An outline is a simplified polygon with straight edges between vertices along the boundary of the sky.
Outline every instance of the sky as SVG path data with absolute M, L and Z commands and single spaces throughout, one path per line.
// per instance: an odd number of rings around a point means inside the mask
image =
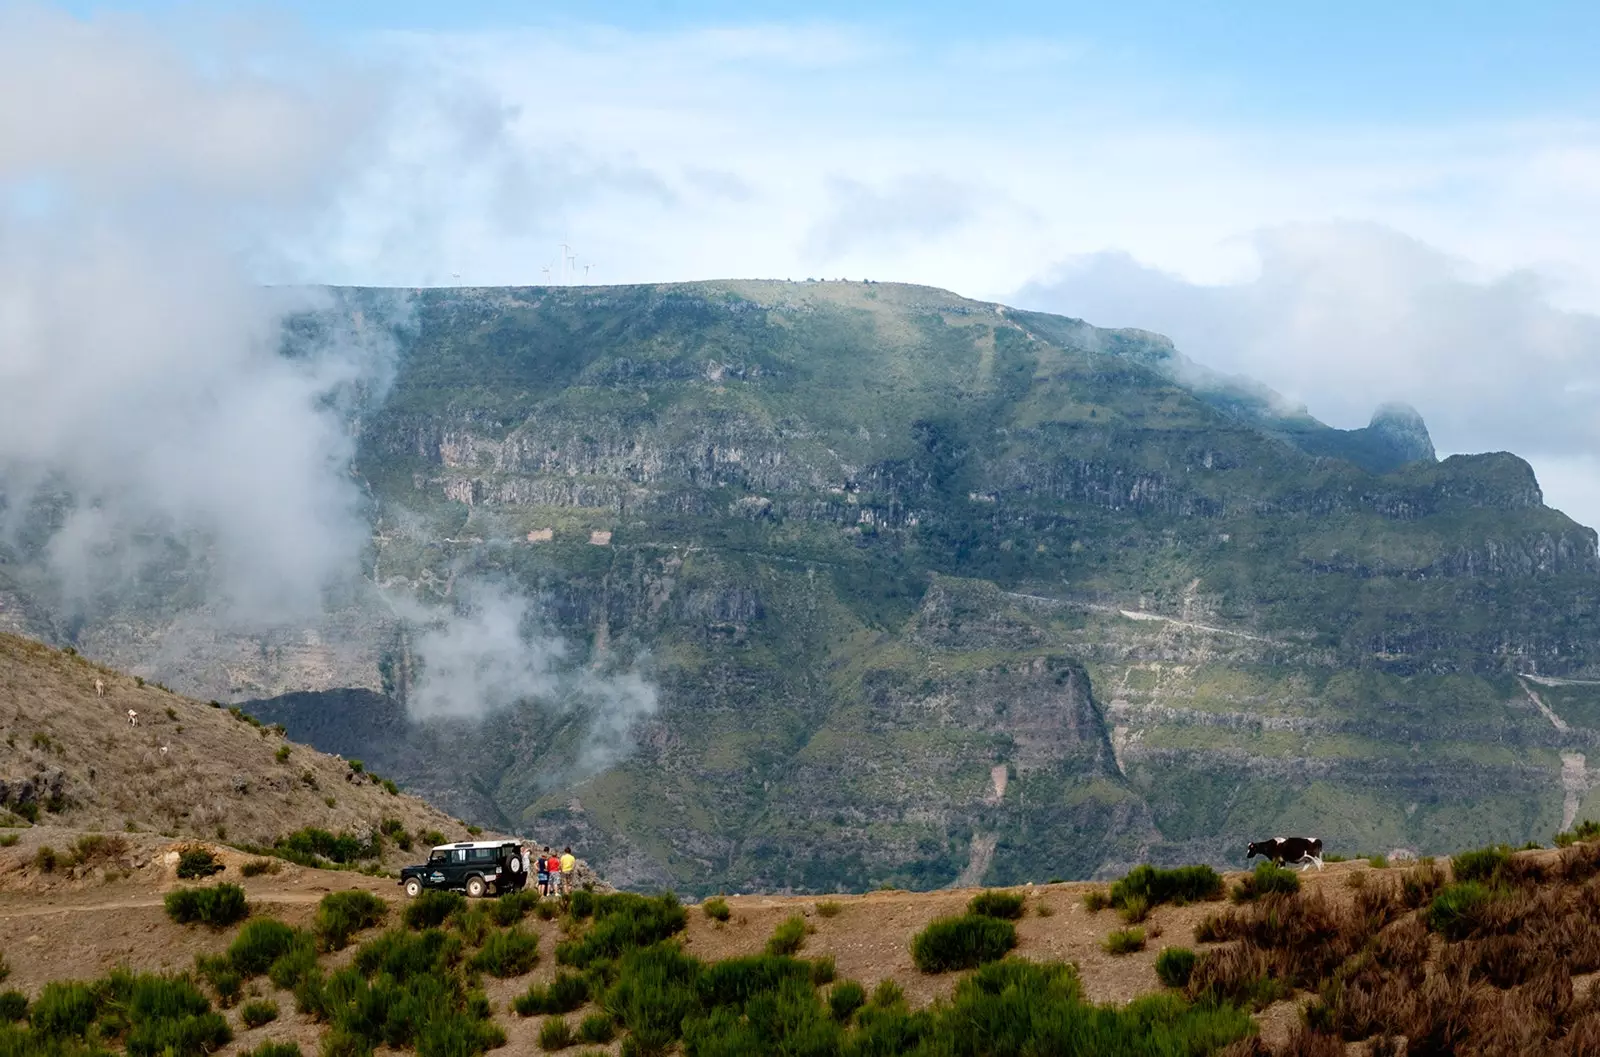
M 183 158 L 181 214 L 225 233 L 220 246 L 263 280 L 406 285 L 657 282 L 732 277 L 847 277 L 927 283 L 977 297 L 1167 333 L 1191 359 L 1261 380 L 1337 427 L 1362 426 L 1378 404 L 1400 399 L 1420 409 L 1442 454 L 1512 449 L 1534 464 L 1549 501 L 1590 526 L 1600 518 L 1600 5 L 1575 3 L 1264 5 L 1253 3 L 913 3 L 632 2 L 179 4 L 153 1 L 29 6 L 35 26 L 64 19 L 119 56 L 164 56 L 101 97 L 87 66 L 65 80 L 40 63 L 64 121 L 48 136 L 35 114 L 20 148 L 0 108 L 0 197 L 14 215 L 52 215 L 63 164 L 83 187 L 105 172 L 140 174 L 142 214 L 178 208 L 158 187 Z M 105 112 L 100 134 L 130 143 L 114 170 L 91 167 L 66 118 Z M 196 95 L 251 91 L 270 86 L 198 134 Z M 140 77 L 182 82 L 145 93 Z

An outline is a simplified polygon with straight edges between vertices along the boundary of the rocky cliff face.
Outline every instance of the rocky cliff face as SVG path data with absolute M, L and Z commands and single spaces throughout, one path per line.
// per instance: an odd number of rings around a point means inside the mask
M 1365 430 L 1332 431 L 1258 388 L 1202 376 L 1160 337 L 979 304 L 925 288 L 872 284 L 729 283 L 657 288 L 433 291 L 414 296 L 416 326 L 387 405 L 362 421 L 358 472 L 371 490 L 375 528 L 368 582 L 438 601 L 469 577 L 494 577 L 534 597 L 574 671 L 633 665 L 659 690 L 659 708 L 627 731 L 628 754 L 596 764 L 581 748 L 599 714 L 573 702 L 523 701 L 476 723 L 406 720 L 413 629 L 358 588 L 319 626 L 257 641 L 212 628 L 153 651 L 163 629 L 205 625 L 178 592 L 121 599 L 73 631 L 86 650 L 143 663 L 169 682 L 238 700 L 316 744 L 363 758 L 461 814 L 583 843 L 608 878 L 686 890 L 919 886 L 1105 874 L 1141 857 L 1236 862 L 1248 837 L 1312 826 L 1338 851 L 1424 850 L 1544 836 L 1589 802 L 1588 744 L 1600 727 L 1600 562 L 1594 533 L 1546 507 L 1527 463 L 1505 453 L 1436 460 L 1424 424 L 1410 409 L 1381 408 Z

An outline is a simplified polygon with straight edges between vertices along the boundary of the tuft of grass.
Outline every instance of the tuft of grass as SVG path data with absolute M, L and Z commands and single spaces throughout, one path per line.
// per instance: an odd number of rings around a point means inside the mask
M 1143 922 L 1148 918 L 1151 908 L 1149 900 L 1143 895 L 1131 895 L 1126 897 L 1120 906 L 1119 913 L 1126 924 L 1133 925 Z
M 13 833 L 0 836 L 0 847 L 12 847 L 17 845 L 20 840 L 20 835 Z
M 284 764 L 288 762 L 291 756 L 291 748 L 287 745 L 282 745 L 276 751 L 274 755 L 275 760 L 280 764 Z
M 1231 900 L 1237 904 L 1252 902 L 1265 896 L 1295 894 L 1301 889 L 1301 881 L 1296 872 L 1268 861 L 1257 864 L 1252 874 L 1243 879 L 1230 893 Z
M 258 918 L 246 923 L 227 950 L 225 959 L 232 968 L 247 977 L 253 977 L 269 971 L 277 961 L 307 941 L 304 934 L 282 922 L 272 918 Z
M 167 894 L 164 901 L 167 913 L 174 922 L 181 924 L 199 923 L 215 928 L 222 928 L 233 924 L 247 916 L 249 912 L 244 891 L 239 885 L 222 883 L 214 886 L 199 888 L 179 888 Z
M 1146 935 L 1144 929 L 1136 927 L 1112 931 L 1102 945 L 1106 952 L 1113 955 L 1124 955 L 1144 949 L 1146 942 Z
M 331 951 L 342 950 L 355 933 L 379 924 L 386 918 L 388 907 L 383 899 L 370 892 L 359 889 L 328 893 L 320 902 L 313 922 L 313 931 L 325 948 Z
M 1430 929 L 1454 941 L 1464 940 L 1482 923 L 1484 912 L 1495 897 L 1491 889 L 1478 881 L 1464 881 L 1445 886 L 1433 898 L 1426 915 L 1427 924 Z
M 830 901 L 822 901 L 815 904 L 816 913 L 821 917 L 826 919 L 830 919 L 839 915 L 843 910 L 841 902 L 829 900 Z
M 259 1000 L 245 1004 L 240 1011 L 241 1020 L 247 1028 L 257 1028 L 276 1019 L 279 1015 L 279 1008 L 276 1002 L 269 1000 Z
M 517 1014 L 524 1017 L 542 1014 L 565 1014 L 578 1009 L 590 999 L 590 986 L 587 977 L 560 971 L 547 986 L 533 985 L 513 1002 L 513 1008 Z
M 702 911 L 707 917 L 720 922 L 727 922 L 731 915 L 731 910 L 725 899 L 721 897 L 714 897 L 706 900 L 702 905 Z
M 587 1016 L 581 1021 L 577 1031 L 578 1038 L 586 1043 L 601 1045 L 609 1043 L 615 1037 L 616 1025 L 611 1015 L 603 1011 L 597 1011 Z
M 835 959 L 829 955 L 810 961 L 810 981 L 815 986 L 824 986 L 830 983 L 835 979 L 837 970 Z
M 0 994 L 0 1022 L 7 1023 L 14 1023 L 26 1019 L 28 1015 L 29 1003 L 26 995 L 19 991 L 11 990 Z
M 531 971 L 538 962 L 538 937 L 515 926 L 489 934 L 481 949 L 475 954 L 469 963 L 471 967 L 501 979 L 524 975 Z
M 806 920 L 801 914 L 794 914 L 779 924 L 767 942 L 765 949 L 768 955 L 793 955 L 803 946 L 807 930 Z
M 1386 856 L 1379 854 L 1368 858 L 1368 865 L 1374 869 L 1386 869 L 1390 866 Z
M 830 1014 L 834 1020 L 840 1023 L 847 1023 L 851 1018 L 866 1002 L 865 990 L 859 982 L 852 980 L 843 980 L 834 984 L 829 993 L 828 999 Z
M 265 874 L 277 874 L 281 869 L 281 863 L 277 860 L 262 858 L 247 861 L 241 867 L 241 873 L 246 878 L 258 876 Z
M 557 1051 L 572 1045 L 576 1040 L 571 1028 L 563 1017 L 550 1017 L 542 1024 L 539 1035 L 540 1048 L 548 1052 Z
M 466 905 L 465 897 L 458 892 L 428 889 L 404 907 L 403 922 L 409 929 L 420 930 L 439 927 L 452 916 L 463 911 Z
M 50 845 L 40 847 L 34 855 L 34 864 L 41 873 L 52 873 L 56 869 L 58 858 L 56 851 Z
M 919 970 L 926 973 L 975 968 L 984 963 L 998 960 L 1017 945 L 1015 925 L 1007 921 L 970 914 L 965 916 L 937 919 L 915 936 L 912 946 L 913 959 Z
M 1158 953 L 1155 966 L 1158 977 L 1166 986 L 1180 989 L 1186 987 L 1193 972 L 1198 957 L 1193 950 L 1181 947 L 1165 947 Z
M 1450 858 L 1452 879 L 1457 882 L 1478 882 L 1490 884 L 1503 880 L 1511 861 L 1512 848 L 1502 844 L 1460 853 Z
M 1564 848 L 1578 842 L 1593 841 L 1600 838 L 1600 822 L 1592 820 L 1584 820 L 1575 825 L 1573 829 L 1556 834 L 1554 841 L 1557 847 Z
M 1151 907 L 1165 903 L 1180 904 L 1218 899 L 1224 894 L 1222 877 L 1210 866 L 1198 865 L 1163 870 L 1146 864 L 1134 868 L 1125 877 L 1113 884 L 1109 896 L 1110 905 L 1121 909 L 1130 899 L 1144 898 Z
M 985 890 L 972 898 L 968 906 L 968 913 L 1005 920 L 1017 920 L 1023 916 L 1025 909 L 1025 897 L 1020 894 L 998 890 Z
M 266 1041 L 254 1050 L 248 1052 L 244 1057 L 304 1057 L 298 1043 L 275 1041 Z
M 1109 894 L 1105 890 L 1093 889 L 1084 894 L 1083 903 L 1087 911 L 1091 913 L 1096 913 L 1107 908 L 1111 905 Z
M 1038 902 L 1035 907 L 1035 911 L 1038 917 L 1047 918 L 1053 916 L 1055 912 L 1054 908 L 1050 905 L 1043 902 Z
M 215 856 L 208 848 L 190 846 L 181 850 L 177 871 L 178 878 L 186 880 L 203 879 L 222 871 L 226 867 L 217 861 Z

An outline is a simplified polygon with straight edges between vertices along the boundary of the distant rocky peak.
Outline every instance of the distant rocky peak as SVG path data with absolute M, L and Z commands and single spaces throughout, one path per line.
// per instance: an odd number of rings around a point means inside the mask
M 1387 440 L 1401 461 L 1437 461 L 1437 456 L 1424 420 L 1418 411 L 1408 404 L 1397 402 L 1381 404 L 1375 411 L 1367 429 Z

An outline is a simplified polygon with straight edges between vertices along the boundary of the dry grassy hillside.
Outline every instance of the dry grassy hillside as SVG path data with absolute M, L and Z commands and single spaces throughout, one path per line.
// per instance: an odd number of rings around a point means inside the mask
M 402 831 L 414 839 L 436 831 L 448 840 L 467 839 L 466 825 L 337 758 L 294 743 L 223 708 L 190 699 L 24 638 L 0 635 L 0 807 L 47 825 L 118 833 L 140 831 L 240 844 L 269 845 L 277 838 L 309 826 L 365 838 L 393 819 L 380 862 L 388 867 L 415 858 L 392 838 Z M 129 725 L 128 709 L 138 712 L 138 726 Z M 104 681 L 105 697 L 97 696 L 96 679 Z

